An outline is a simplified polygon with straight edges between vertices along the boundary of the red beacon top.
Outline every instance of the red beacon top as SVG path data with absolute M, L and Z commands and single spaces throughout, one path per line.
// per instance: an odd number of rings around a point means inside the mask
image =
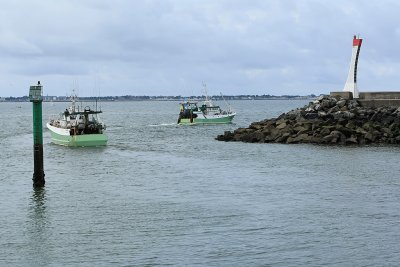
M 353 40 L 353 46 L 361 46 L 362 43 L 362 39 L 361 38 L 357 38 L 355 34 Z

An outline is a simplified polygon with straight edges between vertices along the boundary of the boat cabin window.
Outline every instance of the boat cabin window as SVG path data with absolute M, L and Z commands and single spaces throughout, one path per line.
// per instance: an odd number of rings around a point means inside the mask
M 197 104 L 195 103 L 185 103 L 181 104 L 181 107 L 183 107 L 183 109 L 197 109 Z

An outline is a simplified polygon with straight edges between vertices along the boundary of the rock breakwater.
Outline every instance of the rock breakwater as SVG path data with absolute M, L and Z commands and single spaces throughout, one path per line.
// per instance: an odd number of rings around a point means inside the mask
M 376 108 L 364 107 L 356 100 L 339 99 L 328 96 L 321 96 L 316 100 L 303 107 L 281 114 L 278 118 L 274 118 L 252 123 L 248 128 L 239 128 L 233 131 L 227 131 L 222 135 L 218 135 L 216 139 L 222 141 L 238 141 L 256 143 L 288 143 L 286 144 L 298 143 L 333 144 L 346 145 L 383 144 L 400 144 L 400 108 L 396 107 L 382 107 Z

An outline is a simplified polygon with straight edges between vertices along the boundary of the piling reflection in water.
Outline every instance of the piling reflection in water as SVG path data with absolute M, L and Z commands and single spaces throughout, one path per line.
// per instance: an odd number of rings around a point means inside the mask
M 46 192 L 45 188 L 38 188 L 34 187 L 32 193 L 32 199 L 31 197 L 33 209 L 36 216 L 34 217 L 38 217 L 43 219 L 45 215 L 46 206 L 45 204 L 46 196 Z
M 44 187 L 34 187 L 32 193 L 30 206 L 29 213 L 28 217 L 30 220 L 28 231 L 29 240 L 28 241 L 29 247 L 28 251 L 28 255 L 26 255 L 26 260 L 31 263 L 35 266 L 45 266 L 50 263 L 49 254 L 49 244 L 52 244 L 51 238 L 51 234 L 49 230 L 50 225 L 46 208 L 46 191 Z M 40 262 L 37 261 L 40 259 Z

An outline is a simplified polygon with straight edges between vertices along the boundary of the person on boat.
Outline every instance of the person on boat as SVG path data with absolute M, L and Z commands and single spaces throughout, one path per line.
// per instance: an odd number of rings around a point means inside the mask
M 67 108 L 64 112 L 65 117 L 66 117 L 70 114 Z
M 184 105 L 184 109 L 189 109 L 189 102 L 188 102 Z

